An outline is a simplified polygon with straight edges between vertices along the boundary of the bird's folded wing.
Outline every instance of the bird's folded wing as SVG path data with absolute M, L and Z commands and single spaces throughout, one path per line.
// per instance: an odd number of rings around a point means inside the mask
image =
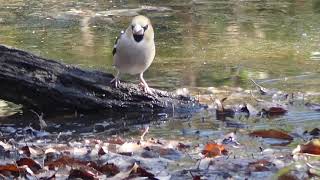
M 118 42 L 120 38 L 121 38 L 124 33 L 123 29 L 120 33 L 119 37 L 117 37 L 114 45 L 112 53 L 113 55 L 114 56 L 117 50 L 116 51 L 118 43 Z

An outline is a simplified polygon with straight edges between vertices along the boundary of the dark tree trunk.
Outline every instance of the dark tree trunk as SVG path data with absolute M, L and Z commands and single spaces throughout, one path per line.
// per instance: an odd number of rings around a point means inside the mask
M 122 83 L 119 88 L 114 88 L 109 82 L 114 76 L 103 72 L 86 70 L 73 66 L 50 60 L 45 59 L 24 51 L 0 45 L 0 99 L 6 100 L 17 104 L 21 104 L 27 109 L 31 108 L 46 113 L 64 111 L 75 111 L 88 112 L 97 111 L 130 112 L 185 112 L 198 110 L 202 107 L 193 98 L 174 94 L 169 92 L 154 89 L 154 95 L 145 94 L 137 85 Z

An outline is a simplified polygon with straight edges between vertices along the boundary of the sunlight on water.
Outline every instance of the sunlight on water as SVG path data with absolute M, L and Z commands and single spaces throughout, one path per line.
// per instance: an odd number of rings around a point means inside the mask
M 317 93 L 320 88 L 320 52 L 320 3 L 316 1 L 293 1 L 289 0 L 251 1 L 220 0 L 216 1 L 206 0 L 182 0 L 138 1 L 58 0 L 45 0 L 40 3 L 34 0 L 23 1 L 19 0 L 0 0 L 0 43 L 23 49 L 44 57 L 58 60 L 86 68 L 114 72 L 112 66 L 112 48 L 116 37 L 122 29 L 126 28 L 132 16 L 139 14 L 144 14 L 150 17 L 155 28 L 155 33 L 157 52 L 155 60 L 145 75 L 147 81 L 153 87 L 171 90 L 186 87 L 198 93 L 200 87 L 213 87 L 218 88 L 223 86 L 251 88 L 250 78 L 258 80 L 265 86 L 291 92 Z M 211 133 L 220 133 L 221 129 L 226 127 L 226 122 L 217 121 L 213 115 L 202 123 L 202 117 L 192 117 L 191 122 L 175 121 L 168 121 L 164 128 L 155 129 L 153 134 L 182 135 L 194 134 L 199 128 L 203 130 L 198 136 L 207 136 Z M 301 112 L 297 111 L 282 118 L 289 122 L 319 121 L 319 114 Z M 135 82 L 138 78 L 125 75 L 125 79 Z M 265 123 L 262 123 L 253 124 L 257 127 Z M 252 126 L 246 122 L 243 127 Z
M 157 55 L 155 61 L 145 75 L 152 86 L 173 89 L 180 86 L 219 86 L 224 85 L 247 86 L 247 78 L 264 79 L 300 75 L 306 72 L 319 72 L 318 52 L 320 40 L 319 6 L 317 2 L 309 1 L 304 2 L 296 1 L 221 1 L 204 1 L 200 0 L 188 1 L 172 1 L 140 2 L 132 1 L 128 2 L 74 1 L 46 1 L 39 3 L 32 1 L 3 1 L 0 10 L 0 39 L 1 43 L 28 50 L 42 56 L 55 59 L 89 68 L 100 69 L 113 72 L 111 52 L 115 38 L 120 30 L 126 28 L 131 16 L 141 13 L 147 15 L 151 18 L 156 30 Z M 240 80 L 236 83 L 233 76 L 239 76 Z M 128 79 L 135 80 L 130 75 Z

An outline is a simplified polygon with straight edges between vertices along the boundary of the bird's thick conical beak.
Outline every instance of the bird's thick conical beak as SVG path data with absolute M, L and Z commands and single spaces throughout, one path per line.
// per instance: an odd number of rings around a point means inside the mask
M 143 35 L 144 33 L 144 29 L 139 25 L 135 25 L 133 29 L 134 30 L 132 30 L 134 35 Z

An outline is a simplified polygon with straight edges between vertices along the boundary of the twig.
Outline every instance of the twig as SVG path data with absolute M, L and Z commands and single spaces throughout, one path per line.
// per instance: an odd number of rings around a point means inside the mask
M 253 84 L 258 87 L 261 94 L 263 95 L 267 94 L 269 90 L 256 83 L 253 79 L 250 79 Z
M 251 93 L 252 98 L 258 102 L 264 102 L 264 100 L 256 98 L 253 94 L 252 90 L 250 90 L 250 95 Z
M 32 112 L 37 115 L 39 122 L 39 123 L 41 130 L 45 129 L 47 126 L 46 122 L 44 121 L 43 116 L 44 115 L 42 112 L 40 116 L 37 112 L 36 112 L 33 110 L 29 110 Z
M 147 132 L 148 134 L 149 128 L 149 126 L 147 126 L 147 127 L 141 136 L 140 140 L 141 142 L 144 141 L 144 137 Z

